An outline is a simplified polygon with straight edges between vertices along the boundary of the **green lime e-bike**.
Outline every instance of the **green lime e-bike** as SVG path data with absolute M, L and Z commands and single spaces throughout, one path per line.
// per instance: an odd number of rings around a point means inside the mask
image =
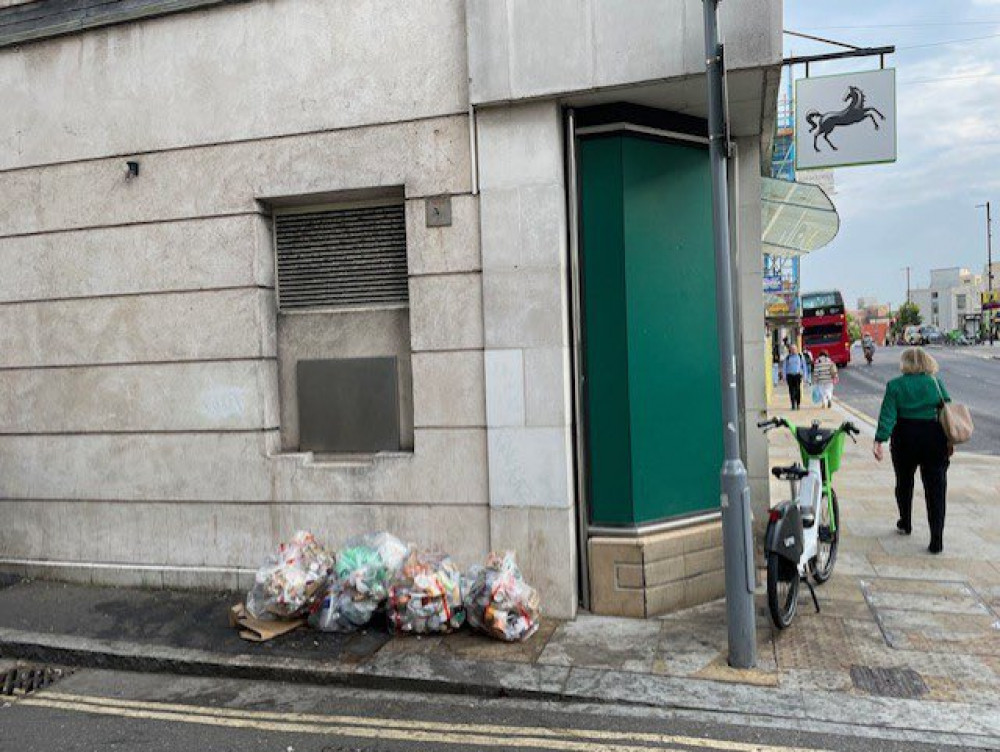
M 790 625 L 796 613 L 800 581 L 806 583 L 817 611 L 820 607 L 808 574 L 819 584 L 826 582 L 832 575 L 837 555 L 840 521 L 837 497 L 832 485 L 833 474 L 839 469 L 846 435 L 853 439 L 860 431 L 850 422 L 844 422 L 837 429 L 822 428 L 817 420 L 808 428 L 795 426 L 782 417 L 758 423 L 765 432 L 781 427 L 787 428 L 796 440 L 804 467 L 796 463 L 787 467 L 774 467 L 771 472 L 775 477 L 790 482 L 792 493 L 790 500 L 781 502 L 770 510 L 764 548 L 767 567 L 767 592 L 770 614 L 777 629 L 783 629 Z

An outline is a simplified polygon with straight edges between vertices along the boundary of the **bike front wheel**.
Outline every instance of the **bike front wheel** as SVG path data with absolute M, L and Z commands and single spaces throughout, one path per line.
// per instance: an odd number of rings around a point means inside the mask
M 819 540 L 817 554 L 809 563 L 810 572 L 817 584 L 823 584 L 832 576 L 837 557 L 839 542 L 840 528 L 839 507 L 836 494 L 832 488 L 829 509 L 825 510 L 819 522 Z M 832 530 L 829 518 L 831 511 L 833 521 Z
M 794 618 L 797 606 L 799 586 L 799 573 L 796 565 L 776 553 L 772 552 L 767 555 L 767 591 L 769 608 L 773 623 L 779 629 L 784 629 L 789 626 Z

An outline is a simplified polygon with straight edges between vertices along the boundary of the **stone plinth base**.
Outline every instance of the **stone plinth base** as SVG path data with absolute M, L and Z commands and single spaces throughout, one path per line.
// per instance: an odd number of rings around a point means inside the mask
M 591 610 L 597 614 L 646 618 L 705 603 L 725 596 L 721 521 L 717 520 L 679 529 L 630 537 L 594 537 L 589 540 L 589 562 L 591 593 Z

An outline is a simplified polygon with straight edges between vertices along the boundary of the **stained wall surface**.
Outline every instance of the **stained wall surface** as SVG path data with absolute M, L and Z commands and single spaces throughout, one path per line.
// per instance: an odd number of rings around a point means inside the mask
M 425 0 L 401 3 L 300 0 L 234 4 L 72 35 L 0 50 L 0 110 L 13 115 L 0 121 L 0 518 L 0 559 L 20 565 L 77 564 L 76 577 L 237 587 L 276 542 L 305 527 L 334 545 L 361 531 L 386 528 L 423 546 L 449 550 L 464 566 L 482 559 L 490 548 L 478 201 L 472 195 L 463 1 Z M 401 186 L 405 197 L 410 298 L 407 326 L 394 323 L 381 337 L 402 338 L 412 367 L 411 452 L 329 461 L 282 450 L 277 319 L 270 206 Z M 328 335 L 348 353 L 376 346 L 379 312 Z M 430 229 L 424 221 L 426 196 L 451 196 L 452 226 Z M 299 348 L 309 329 L 299 319 L 285 341 Z M 126 177 L 127 160 L 139 161 L 139 176 Z

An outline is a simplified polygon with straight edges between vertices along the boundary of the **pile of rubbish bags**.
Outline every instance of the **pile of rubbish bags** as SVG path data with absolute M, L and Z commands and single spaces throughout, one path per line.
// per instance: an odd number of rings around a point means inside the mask
M 385 611 L 386 622 L 395 633 L 420 635 L 453 633 L 467 622 L 472 628 L 499 640 L 513 642 L 528 639 L 538 628 L 540 612 L 538 592 L 524 581 L 513 552 L 490 553 L 484 565 L 475 565 L 463 574 L 448 554 L 420 550 L 387 532 L 371 533 L 351 539 L 335 554 L 320 544 L 312 533 L 301 531 L 266 559 L 256 575 L 255 584 L 246 597 L 246 612 L 257 620 L 287 620 L 307 618 L 310 627 L 327 632 L 352 632 L 367 627 L 381 610 Z

